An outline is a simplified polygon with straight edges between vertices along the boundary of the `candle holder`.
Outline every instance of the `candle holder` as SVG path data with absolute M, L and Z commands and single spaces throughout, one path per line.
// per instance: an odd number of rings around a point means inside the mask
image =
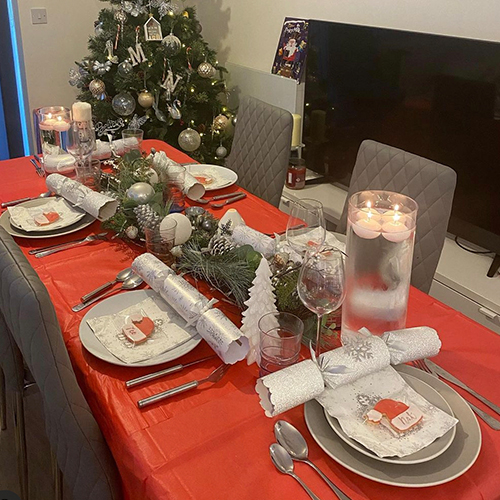
M 385 331 L 401 329 L 405 327 L 412 263 L 417 212 L 418 206 L 415 201 L 404 195 L 386 191 L 365 191 L 356 193 L 350 198 L 348 208 L 346 260 L 346 296 L 342 311 L 342 341 L 356 334 L 360 328 L 367 327 L 374 335 L 382 335 Z
M 68 132 L 71 126 L 71 119 L 69 109 L 62 106 L 51 106 L 49 107 L 43 107 L 36 110 L 35 124 L 37 136 L 37 142 L 40 146 L 39 151 L 43 156 L 43 162 L 44 168 L 47 174 L 56 172 L 64 174 L 71 174 L 74 170 L 75 159 L 67 152 Z

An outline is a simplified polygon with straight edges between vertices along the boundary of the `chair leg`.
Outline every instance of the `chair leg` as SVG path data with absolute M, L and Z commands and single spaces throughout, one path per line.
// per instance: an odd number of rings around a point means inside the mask
M 3 371 L 0 367 L 0 430 L 6 430 L 7 426 L 7 416 L 6 399 L 6 395 L 5 380 Z
M 17 450 L 18 470 L 21 492 L 21 498 L 25 500 L 29 499 L 28 474 L 28 463 L 26 441 L 26 434 L 24 412 L 23 392 L 20 392 L 15 393 L 14 416 L 15 423 L 16 445 Z
M 63 500 L 63 476 L 61 471 L 59 468 L 55 454 L 51 451 L 52 467 L 53 474 L 54 480 L 54 500 Z

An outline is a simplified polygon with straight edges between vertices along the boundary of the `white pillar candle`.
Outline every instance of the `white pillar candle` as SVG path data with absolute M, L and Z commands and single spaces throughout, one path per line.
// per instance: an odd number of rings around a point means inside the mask
M 72 106 L 72 112 L 73 120 L 79 122 L 84 122 L 92 120 L 92 109 L 90 104 L 85 102 L 75 102 Z
M 291 145 L 292 148 L 299 146 L 301 143 L 301 116 L 298 114 L 292 114 L 293 120 L 292 142 Z

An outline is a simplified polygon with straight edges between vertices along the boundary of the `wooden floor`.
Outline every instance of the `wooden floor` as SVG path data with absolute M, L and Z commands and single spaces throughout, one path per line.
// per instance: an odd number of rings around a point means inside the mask
M 25 418 L 27 430 L 27 440 L 29 475 L 29 500 L 50 500 L 54 498 L 53 479 L 51 467 L 51 456 L 48 441 L 46 437 L 43 420 L 43 413 L 40 396 L 36 389 L 33 391 L 29 390 L 24 399 L 25 409 Z M 20 490 L 17 469 L 17 460 L 13 419 L 12 414 L 12 403 L 8 397 L 8 412 L 7 429 L 0 432 L 0 490 L 8 490 L 14 492 L 20 496 Z M 69 494 L 65 491 L 64 500 L 70 500 Z

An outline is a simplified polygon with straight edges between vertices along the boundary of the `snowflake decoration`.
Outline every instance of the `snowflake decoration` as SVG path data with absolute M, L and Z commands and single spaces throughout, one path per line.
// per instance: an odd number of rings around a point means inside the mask
M 360 362 L 364 360 L 373 359 L 372 345 L 366 340 L 360 340 L 346 345 L 346 353 L 357 362 Z
M 164 320 L 160 318 L 154 320 L 154 324 L 156 328 L 160 328 L 164 324 Z
M 356 397 L 358 404 L 361 408 L 372 407 L 380 400 L 380 398 L 376 396 L 364 394 L 358 394 Z
M 231 236 L 233 232 L 232 227 L 231 229 L 232 223 L 231 219 L 230 221 L 229 219 L 227 222 L 220 225 L 219 231 L 221 236 Z

